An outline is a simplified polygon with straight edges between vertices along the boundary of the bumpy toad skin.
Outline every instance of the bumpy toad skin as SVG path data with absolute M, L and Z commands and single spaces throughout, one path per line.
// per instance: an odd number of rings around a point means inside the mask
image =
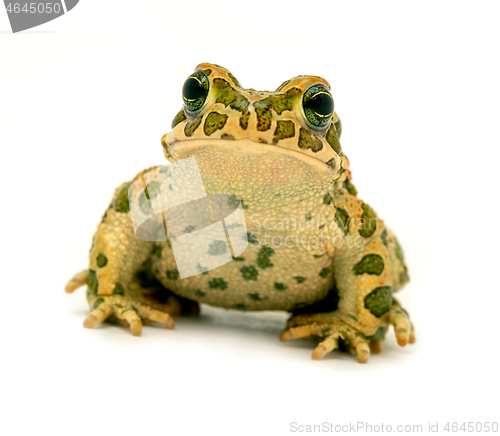
M 248 247 L 243 254 L 224 266 L 181 280 L 169 242 L 148 242 L 135 237 L 128 204 L 128 188 L 135 178 L 119 187 L 94 236 L 90 256 L 89 269 L 77 274 L 65 288 L 69 292 L 84 284 L 88 285 L 87 297 L 92 311 L 83 324 L 89 328 L 107 319 L 130 325 L 133 334 L 140 335 L 143 322 L 156 321 L 173 328 L 172 314 L 197 313 L 199 303 L 240 310 L 284 310 L 293 313 L 280 340 L 314 336 L 322 339 L 312 355 L 316 360 L 337 347 L 357 354 L 358 362 L 366 362 L 371 352 L 378 352 L 390 324 L 394 325 L 398 342 L 402 347 L 416 338 L 407 313 L 392 296 L 409 280 L 401 248 L 392 233 L 369 205 L 359 199 L 352 183 L 348 160 L 340 146 L 341 124 L 336 112 L 319 120 L 327 123 L 319 128 L 311 124 L 306 114 L 304 94 L 321 88 L 329 95 L 330 84 L 320 77 L 300 76 L 284 82 L 274 93 L 244 89 L 229 71 L 219 66 L 205 63 L 198 66 L 192 76 L 201 83 L 202 77 L 206 92 L 202 107 L 195 112 L 188 110 L 189 100 L 173 120 L 171 132 L 162 138 L 164 155 L 172 162 L 195 156 L 207 192 L 233 195 L 242 201 L 248 233 Z

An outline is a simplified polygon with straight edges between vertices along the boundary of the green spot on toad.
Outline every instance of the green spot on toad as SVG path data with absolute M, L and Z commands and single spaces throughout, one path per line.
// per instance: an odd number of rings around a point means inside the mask
M 152 255 L 158 258 L 161 258 L 162 252 L 162 248 L 161 246 L 157 244 L 153 244 L 152 253 Z
M 211 255 L 221 255 L 227 252 L 228 252 L 229 248 L 227 242 L 225 241 L 220 240 L 216 240 L 212 242 L 211 242 L 209 246 L 208 254 Z
M 345 209 L 339 208 L 337 208 L 336 211 L 335 216 L 335 220 L 338 226 L 344 233 L 346 236 L 349 232 L 349 224 L 350 218 L 348 213 Z
M 271 263 L 270 258 L 274 253 L 274 251 L 270 246 L 264 245 L 260 250 L 257 256 L 257 266 L 261 268 L 262 269 L 269 268 L 274 266 L 272 262 Z
M 242 275 L 244 280 L 257 280 L 259 274 L 257 270 L 254 266 L 245 266 L 240 268 L 240 271 Z
M 364 298 L 365 308 L 369 310 L 375 317 L 380 317 L 389 311 L 391 307 L 392 303 L 392 296 L 391 287 L 387 286 L 382 286 L 376 288 L 369 294 Z
M 97 295 L 98 285 L 98 280 L 96 276 L 96 272 L 92 270 L 89 270 L 87 281 L 88 288 L 91 293 L 95 295 Z
M 93 306 L 93 308 L 94 310 L 98 308 L 98 306 L 104 302 L 104 299 L 102 298 L 100 298 L 96 300 Z
M 107 262 L 108 262 L 107 258 L 103 253 L 99 253 L 96 260 L 97 260 L 97 266 L 101 268 L 105 266 L 106 266 Z
M 248 295 L 252 300 L 257 301 L 262 301 L 262 299 L 259 293 L 249 293 Z
M 209 281 L 208 282 L 209 287 L 213 289 L 217 289 L 224 290 L 228 288 L 228 282 L 227 282 L 222 278 L 214 278 Z
M 369 274 L 380 275 L 384 268 L 384 263 L 383 259 L 380 255 L 376 254 L 368 254 L 363 257 L 353 268 L 354 275 Z
M 320 277 L 325 278 L 328 276 L 331 270 L 331 268 L 330 267 L 326 267 L 322 269 L 319 274 Z
M 330 205 L 333 201 L 333 199 L 330 193 L 326 193 L 323 197 L 323 204 L 328 205 Z
M 285 291 L 287 288 L 287 286 L 282 283 L 278 282 L 275 282 L 274 284 L 274 288 L 279 291 Z
M 168 279 L 172 280 L 176 280 L 180 277 L 179 272 L 177 269 L 169 269 L 166 271 L 166 275 Z
M 247 241 L 248 239 L 248 243 L 253 244 L 258 244 L 259 242 L 255 235 L 254 235 L 251 233 L 247 233 L 246 236 Z M 245 237 L 244 238 L 245 240 Z
M 371 208 L 366 204 L 362 204 L 363 213 L 361 218 L 362 226 L 359 230 L 360 235 L 366 238 L 372 236 L 376 230 L 377 226 L 377 218 L 375 214 Z
M 123 187 L 120 192 L 115 202 L 115 207 L 114 207 L 116 211 L 122 213 L 126 213 L 130 211 L 128 192 L 130 184 L 127 184 L 127 186 Z
M 116 283 L 114 288 L 113 290 L 113 294 L 122 295 L 123 297 L 124 293 L 124 289 L 123 287 L 120 283 Z

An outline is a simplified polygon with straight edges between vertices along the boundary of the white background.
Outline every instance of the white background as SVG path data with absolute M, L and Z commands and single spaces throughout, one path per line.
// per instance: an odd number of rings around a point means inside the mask
M 217 434 L 223 435 L 290 435 L 291 423 L 306 424 L 365 422 L 385 425 L 438 423 L 473 421 L 499 421 L 499 241 L 498 169 L 500 140 L 499 6 L 497 2 L 274 2 L 81 0 L 74 10 L 59 19 L 21 34 L 10 34 L 7 15 L 0 9 L 0 141 L 2 186 L 1 227 L 1 410 L 0 429 L 4 435 L 144 435 Z M 138 339 L 125 328 L 106 325 L 88 331 L 81 326 L 88 311 L 83 289 L 69 296 L 62 290 L 68 278 L 87 266 L 91 237 L 116 187 L 146 167 L 164 162 L 160 141 L 181 105 L 181 84 L 199 62 L 218 63 L 230 69 L 244 86 L 270 90 L 299 73 L 320 75 L 330 81 L 337 111 L 343 123 L 342 147 L 350 159 L 359 196 L 370 203 L 397 234 L 406 252 L 412 280 L 399 296 L 417 325 L 417 344 L 400 349 L 391 330 L 382 352 L 361 366 L 353 356 L 336 352 L 318 362 L 310 359 L 315 341 L 278 342 L 287 315 L 280 313 L 247 314 L 204 307 L 201 319 L 177 318 L 175 331 L 146 326 Z

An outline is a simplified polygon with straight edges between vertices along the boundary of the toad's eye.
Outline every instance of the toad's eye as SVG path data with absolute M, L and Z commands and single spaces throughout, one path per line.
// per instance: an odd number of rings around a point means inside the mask
M 310 87 L 303 95 L 302 104 L 308 125 L 314 128 L 319 129 L 326 128 L 329 124 L 332 118 L 334 109 L 334 101 L 328 89 L 323 84 L 318 84 Z
M 206 101 L 209 90 L 209 81 L 206 75 L 201 71 L 195 71 L 185 82 L 182 90 L 183 102 L 188 113 L 196 113 L 201 110 Z

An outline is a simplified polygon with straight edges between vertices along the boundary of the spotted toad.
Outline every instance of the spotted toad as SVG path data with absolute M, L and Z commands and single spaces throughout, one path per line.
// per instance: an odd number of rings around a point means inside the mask
M 248 311 L 259 310 L 283 310 L 291 314 L 281 340 L 285 341 L 296 338 L 317 337 L 320 341 L 313 353 L 313 358 L 318 359 L 335 349 L 345 350 L 357 355 L 358 362 L 367 362 L 371 352 L 378 353 L 389 326 L 393 324 L 398 343 L 402 346 L 415 341 L 414 330 L 407 313 L 393 296 L 409 279 L 401 247 L 393 234 L 369 205 L 358 198 L 349 169 L 349 162 L 340 145 L 342 126 L 336 112 L 328 81 L 316 76 L 299 76 L 284 82 L 273 92 L 245 89 L 228 70 L 214 64 L 202 63 L 183 85 L 183 107 L 172 122 L 172 130 L 161 139 L 165 156 L 171 163 L 195 156 L 207 192 L 227 194 L 241 200 L 246 222 L 248 246 L 242 254 L 222 266 L 184 279 L 180 278 L 170 243 L 140 240 L 136 235 L 131 221 L 128 190 L 133 180 L 119 186 L 93 238 L 88 268 L 75 276 L 65 288 L 68 293 L 85 284 L 91 310 L 83 325 L 90 328 L 106 320 L 128 325 L 134 335 L 141 335 L 143 322 L 155 321 L 173 329 L 173 315 L 199 312 L 198 303 Z

